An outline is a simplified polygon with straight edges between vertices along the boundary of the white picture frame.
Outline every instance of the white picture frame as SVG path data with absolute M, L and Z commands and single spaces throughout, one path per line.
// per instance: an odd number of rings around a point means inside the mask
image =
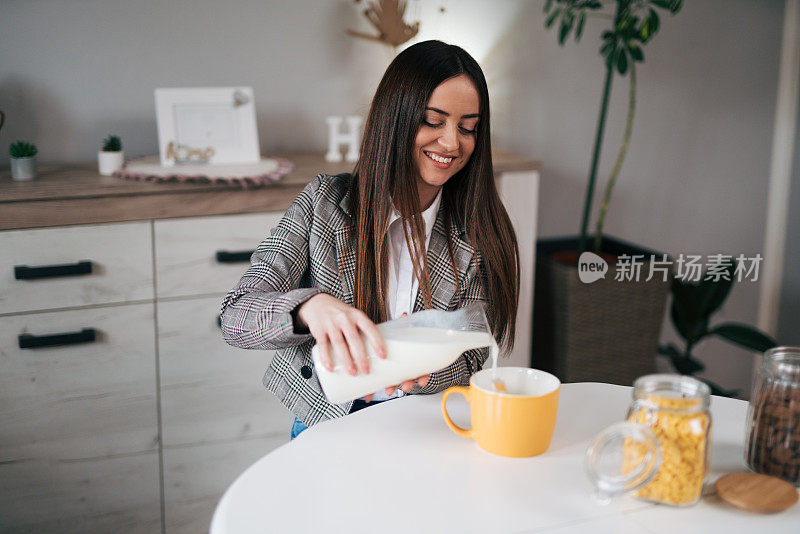
M 196 165 L 200 163 L 217 164 L 253 163 L 260 161 L 260 154 L 253 91 L 251 87 L 211 87 L 207 88 L 155 88 L 155 99 L 158 131 L 160 163 L 166 167 L 184 164 Z

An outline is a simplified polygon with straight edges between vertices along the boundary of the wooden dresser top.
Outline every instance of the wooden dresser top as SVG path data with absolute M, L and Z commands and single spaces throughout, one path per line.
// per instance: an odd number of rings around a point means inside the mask
M 64 225 L 98 223 L 271 211 L 284 211 L 307 183 L 320 173 L 334 174 L 352 171 L 353 163 L 327 163 L 321 153 L 281 153 L 274 156 L 287 159 L 294 164 L 294 169 L 275 184 L 253 189 L 234 188 L 223 184 L 141 182 L 110 176 L 98 175 L 96 162 L 53 164 L 39 164 L 37 179 L 25 182 L 12 181 L 8 167 L 0 170 L 0 230 Z M 506 172 L 540 170 L 540 162 L 505 152 L 492 151 L 496 175 Z

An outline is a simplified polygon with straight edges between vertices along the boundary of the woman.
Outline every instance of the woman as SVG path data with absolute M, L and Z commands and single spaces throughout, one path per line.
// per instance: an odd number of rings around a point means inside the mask
M 513 346 L 519 282 L 519 260 L 515 234 L 496 190 L 492 168 L 487 85 L 478 63 L 461 48 L 435 40 L 415 44 L 399 54 L 387 69 L 376 92 L 365 127 L 359 159 L 352 174 L 317 176 L 294 201 L 273 233 L 255 250 L 250 268 L 222 303 L 222 328 L 227 343 L 248 349 L 278 349 L 262 381 L 296 417 L 291 436 L 324 419 L 343 416 L 371 403 L 373 395 L 340 406 L 328 403 L 314 374 L 310 351 L 315 342 L 320 348 L 321 359 L 330 371 L 335 363 L 342 365 L 353 375 L 370 372 L 361 333 L 380 357 L 385 357 L 385 347 L 375 324 L 424 308 L 454 310 L 476 301 L 486 302 L 489 322 L 495 337 L 506 350 Z M 374 394 L 377 402 L 409 393 L 435 393 L 455 384 L 467 384 L 471 374 L 482 367 L 489 349 L 468 351 L 447 368 Z

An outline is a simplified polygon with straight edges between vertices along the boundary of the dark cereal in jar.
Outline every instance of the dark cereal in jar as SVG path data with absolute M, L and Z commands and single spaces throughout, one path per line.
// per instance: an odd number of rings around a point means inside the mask
M 747 456 L 748 464 L 757 472 L 782 478 L 796 485 L 800 485 L 800 386 L 779 381 L 766 380 L 763 388 L 752 402 L 751 427 L 749 435 Z

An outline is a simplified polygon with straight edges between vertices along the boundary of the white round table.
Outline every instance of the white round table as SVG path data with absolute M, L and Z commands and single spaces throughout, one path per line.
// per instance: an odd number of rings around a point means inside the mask
M 694 507 L 678 508 L 644 502 L 629 496 L 618 497 L 604 507 L 591 497 L 592 489 L 583 469 L 584 452 L 591 439 L 604 427 L 624 419 L 631 396 L 630 387 L 591 383 L 562 385 L 557 424 L 549 451 L 535 458 L 519 459 L 499 457 L 480 450 L 474 442 L 455 435 L 445 425 L 440 410 L 441 395 L 403 397 L 312 427 L 291 442 L 262 457 L 235 480 L 218 503 L 211 525 L 211 534 L 288 533 L 353 533 L 436 532 L 526 533 L 530 532 L 639 534 L 644 533 L 800 533 L 800 504 L 779 514 L 761 515 L 735 510 L 711 494 Z M 713 422 L 711 482 L 724 473 L 743 470 L 744 426 L 747 402 L 713 396 L 711 407 Z M 449 398 L 448 407 L 455 422 L 468 427 L 468 405 L 460 395 Z

